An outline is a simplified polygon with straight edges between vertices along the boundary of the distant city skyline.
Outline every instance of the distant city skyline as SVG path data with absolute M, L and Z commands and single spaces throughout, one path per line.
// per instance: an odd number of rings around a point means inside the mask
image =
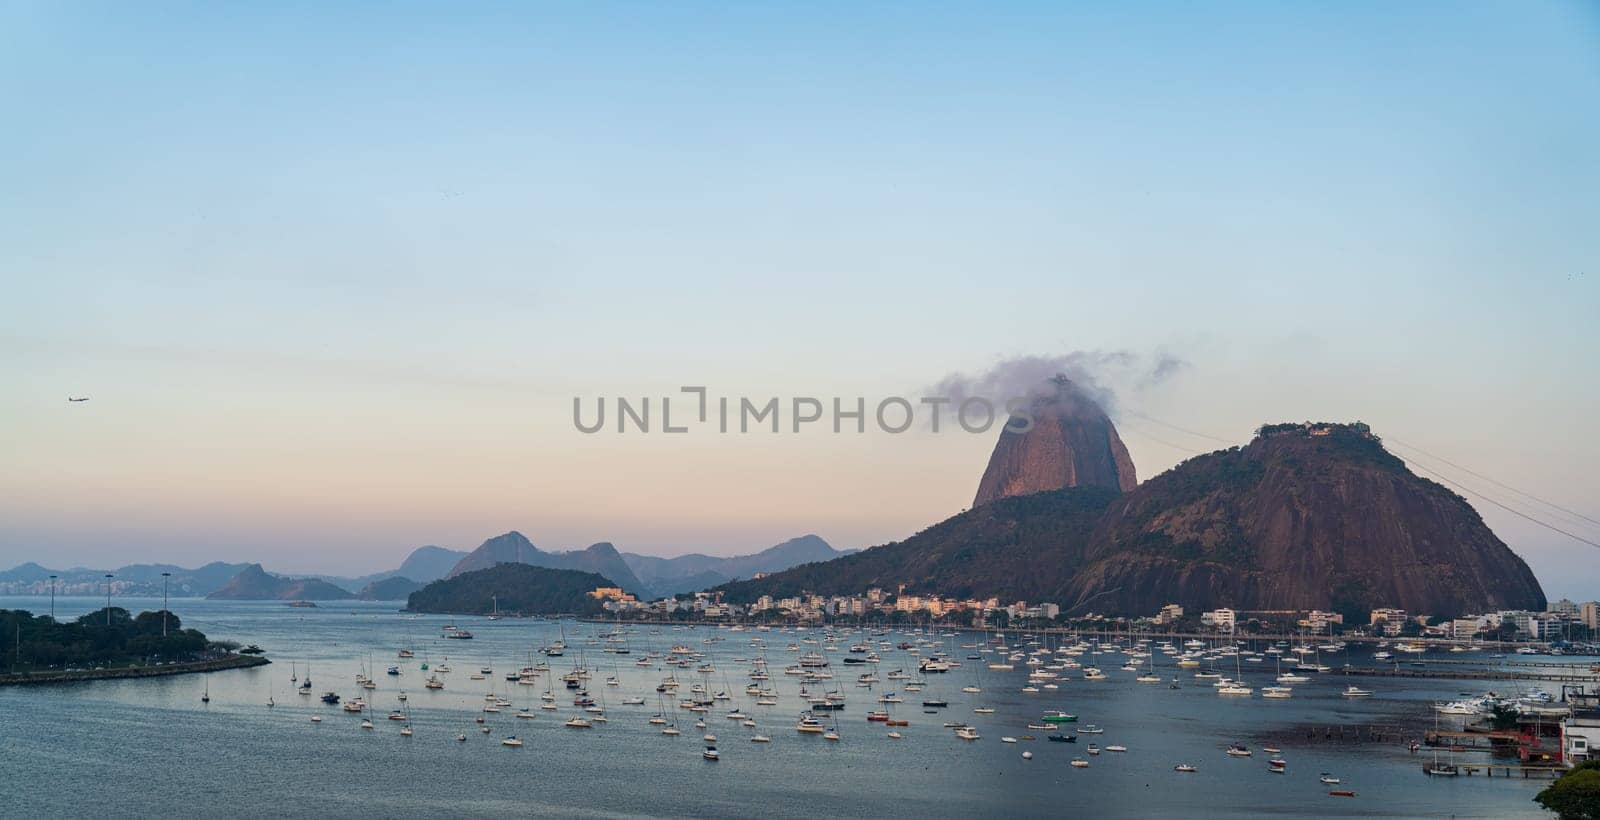
M 0 272 L 0 567 L 258 561 L 274 572 L 356 575 L 391 568 L 424 543 L 465 550 L 513 528 L 553 551 L 604 541 L 639 554 L 746 554 L 812 531 L 842 549 L 899 540 L 969 505 L 997 432 L 710 436 L 586 435 L 572 428 L 572 397 L 659 397 L 696 383 L 726 395 L 904 396 L 1015 357 L 1101 353 L 1182 364 L 1159 378 L 1097 359 L 1140 479 L 1276 421 L 1365 421 L 1403 457 L 1402 442 L 1576 513 L 1575 517 L 1453 470 L 1471 488 L 1592 541 L 1600 541 L 1597 367 L 1600 263 L 1600 7 L 1586 3 L 1139 8 L 1026 4 L 989 12 L 972 8 L 525 6 L 343 8 L 13 5 L 0 12 L 0 76 L 14 125 L 0 133 Z M 1468 494 L 1491 528 L 1529 563 L 1551 600 L 1600 598 L 1600 551 Z

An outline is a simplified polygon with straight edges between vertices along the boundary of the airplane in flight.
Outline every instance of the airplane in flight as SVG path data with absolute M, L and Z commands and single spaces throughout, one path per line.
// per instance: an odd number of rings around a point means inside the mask
M 76 403 L 77 402 L 84 402 L 89 400 L 89 397 L 75 397 L 69 396 L 67 399 L 68 402 Z

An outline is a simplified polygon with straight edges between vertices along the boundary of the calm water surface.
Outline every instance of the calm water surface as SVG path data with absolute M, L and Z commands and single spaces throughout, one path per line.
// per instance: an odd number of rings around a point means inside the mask
M 1059 690 L 1022 694 L 1027 667 L 998 673 L 966 659 L 974 634 L 946 640 L 963 663 L 894 709 L 911 722 L 900 741 L 863 717 L 898 680 L 858 689 L 854 678 L 869 667 L 842 664 L 843 650 L 832 657 L 833 682 L 848 698 L 836 743 L 794 732 L 800 682 L 780 672 L 795 656 L 785 646 L 820 634 L 635 626 L 629 632 L 630 655 L 607 654 L 592 639 L 610 627 L 581 623 L 400 615 L 394 603 L 330 603 L 313 610 L 278 603 L 178 600 L 172 611 L 212 637 L 260 644 L 275 663 L 262 668 L 167 678 L 0 690 L 0 816 L 33 817 L 104 813 L 117 817 L 218 815 L 297 816 L 539 815 L 568 817 L 1063 816 L 1542 817 L 1531 799 L 1543 782 L 1476 777 L 1433 780 L 1420 773 L 1424 758 L 1399 743 L 1356 743 L 1307 738 L 1311 726 L 1404 725 L 1419 734 L 1433 724 L 1430 702 L 1488 688 L 1511 693 L 1535 684 L 1357 678 L 1375 697 L 1353 701 L 1338 696 L 1348 680 L 1335 675 L 1296 686 L 1289 701 L 1224 698 L 1158 653 L 1157 673 L 1179 677 L 1184 688 L 1135 684 L 1118 655 L 1078 657 L 1080 664 L 1102 666 L 1112 680 L 1061 682 Z M 692 714 L 668 705 L 684 734 L 673 739 L 648 724 L 666 667 L 634 665 L 648 651 L 666 652 L 675 643 L 706 651 L 717 670 L 707 688 L 728 691 L 759 724 L 754 730 L 727 719 L 724 701 L 706 719 L 723 757 L 707 763 Z M 480 711 L 490 689 L 533 708 L 546 687 L 513 685 L 501 675 L 529 663 L 529 651 L 559 638 L 563 628 L 570 650 L 549 662 L 557 677 L 582 657 L 594 674 L 588 691 L 606 700 L 608 721 L 584 732 L 561 725 L 578 711 L 557 679 L 558 710 L 530 720 Z M 376 729 L 359 729 L 360 717 L 296 693 L 290 670 L 348 698 L 362 693 L 353 680 L 371 657 L 379 688 L 365 693 Z M 1106 729 L 1072 744 L 1050 743 L 1025 725 L 1048 709 L 1064 709 Z M 780 705 L 760 708 L 742 694 L 756 637 L 765 638 Z M 420 663 L 447 660 L 446 690 L 425 691 Z M 399 723 L 383 719 L 406 691 L 415 736 L 399 736 Z M 900 667 L 915 672 L 915 656 L 883 650 L 879 678 Z M 1270 774 L 1260 745 L 1281 745 L 1289 773 Z M 1332 771 L 1358 798 L 1331 798 L 1317 776 Z M 983 738 L 964 742 L 941 726 L 946 719 L 971 722 Z M 57 599 L 62 618 L 104 605 L 93 599 Z M 1272 663 L 1245 665 L 1244 676 L 1256 686 L 1271 683 Z M 48 599 L 4 598 L 0 607 L 48 612 Z M 1222 750 L 1235 739 L 1258 749 L 1253 758 L 1230 759 Z M 1085 755 L 1090 741 L 1128 746 L 1125 754 Z M 442 640 L 448 622 L 472 629 L 474 641 Z M 160 609 L 160 600 L 115 600 L 134 612 Z M 923 714 L 922 699 L 948 699 L 943 715 Z M 1006 745 L 999 738 L 1027 734 L 1039 740 Z M 399 661 L 395 651 L 409 643 L 418 657 Z M 1197 775 L 1172 771 L 1180 761 L 1198 765 Z M 512 733 L 526 741 L 521 749 L 499 744 Z M 485 681 L 468 679 L 484 665 L 495 670 Z M 646 706 L 618 705 L 627 696 L 645 696 Z M 699 675 L 674 669 L 686 689 Z M 767 745 L 747 740 L 757 730 L 773 738 Z M 1332 667 L 1364 658 L 1323 657 Z M 1085 770 L 1067 766 L 1074 756 L 1091 761 Z M 381 673 L 392 663 L 403 668 L 398 678 Z M 477 732 L 480 715 L 492 733 Z M 1475 752 L 1461 762 L 1490 759 Z

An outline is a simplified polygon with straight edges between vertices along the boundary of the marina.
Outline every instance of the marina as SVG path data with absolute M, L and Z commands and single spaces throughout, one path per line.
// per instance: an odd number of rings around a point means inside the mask
M 1437 715 L 1439 705 L 1460 700 L 1459 682 L 1416 678 L 1374 679 L 1367 697 L 1347 698 L 1348 679 L 1336 671 L 1304 674 L 1288 700 L 1262 697 L 1276 665 L 1246 663 L 1273 643 L 1212 640 L 1196 647 L 1126 636 L 1114 639 L 900 627 L 699 626 L 425 616 L 397 612 L 395 603 L 349 603 L 299 610 L 273 602 L 181 602 L 173 608 L 210 635 L 261 644 L 273 664 L 210 674 L 0 689 L 0 722 L 15 728 L 24 774 L 52 758 L 47 741 L 97 765 L 18 779 L 21 811 L 59 813 L 65 795 L 94 781 L 128 788 L 128 815 L 154 815 L 188 794 L 184 785 L 143 782 L 141 773 L 159 762 L 274 795 L 274 808 L 290 813 L 348 812 L 402 798 L 411 811 L 437 810 L 473 816 L 519 812 L 582 815 L 598 801 L 622 811 L 664 816 L 809 816 L 817 800 L 828 800 L 831 812 L 1033 816 L 1054 811 L 1062 798 L 1117 814 L 1121 792 L 1135 790 L 1152 812 L 1198 817 L 1279 816 L 1289 807 L 1318 816 L 1538 817 L 1531 795 L 1553 769 L 1438 742 L 1466 741 L 1465 716 Z M 1548 703 L 1507 671 L 1492 687 L 1508 702 Z M 1351 646 L 1332 665 L 1371 663 L 1370 648 Z M 1436 751 L 1461 777 L 1424 776 Z M 1218 697 L 1225 678 L 1256 693 Z M 919 663 L 936 658 L 949 665 L 939 674 L 920 674 Z M 451 623 L 476 635 L 471 642 L 443 637 Z M 1138 683 L 1153 667 L 1163 685 Z

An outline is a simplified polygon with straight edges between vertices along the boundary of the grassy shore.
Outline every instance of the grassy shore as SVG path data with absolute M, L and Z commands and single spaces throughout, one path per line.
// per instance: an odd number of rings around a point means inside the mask
M 183 674 L 210 672 L 253 667 L 269 664 L 270 660 L 262 656 L 230 655 L 225 657 L 184 663 L 175 663 L 162 666 L 126 666 L 89 670 L 67 671 L 42 671 L 27 673 L 0 675 L 0 686 L 9 685 L 54 684 L 97 680 L 131 678 L 143 678 Z

